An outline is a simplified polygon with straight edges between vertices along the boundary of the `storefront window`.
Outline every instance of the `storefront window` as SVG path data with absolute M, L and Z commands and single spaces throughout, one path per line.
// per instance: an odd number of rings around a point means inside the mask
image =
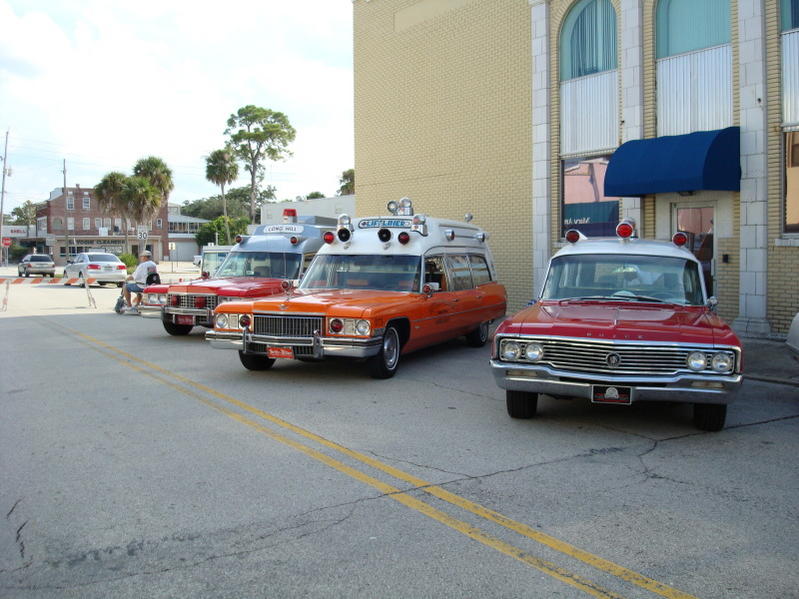
M 785 224 L 785 232 L 792 233 L 799 233 L 799 131 L 795 132 L 789 132 L 785 134 Z
M 781 8 L 781 27 L 782 31 L 787 31 L 799 28 L 799 0 L 780 0 Z
M 562 235 L 569 229 L 577 229 L 587 236 L 615 236 L 615 228 L 619 221 L 619 199 L 604 196 L 604 181 L 610 155 L 596 157 L 568 159 L 562 161 Z

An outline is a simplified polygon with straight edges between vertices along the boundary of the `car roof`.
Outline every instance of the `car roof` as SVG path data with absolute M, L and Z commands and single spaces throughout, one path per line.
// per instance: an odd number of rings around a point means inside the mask
M 595 254 L 638 255 L 681 258 L 696 262 L 700 261 L 685 247 L 678 246 L 671 242 L 637 238 L 623 239 L 616 237 L 608 237 L 606 238 L 585 238 L 573 243 L 568 243 L 553 255 L 553 259 L 561 256 Z

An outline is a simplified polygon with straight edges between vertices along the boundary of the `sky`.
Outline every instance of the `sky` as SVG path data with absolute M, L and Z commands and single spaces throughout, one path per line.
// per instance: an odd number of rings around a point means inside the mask
M 169 0 L 0 0 L 0 145 L 9 129 L 7 166 L 13 171 L 6 181 L 5 214 L 27 200 L 36 202 L 48 199 L 50 190 L 63 185 L 62 160 L 66 159 L 67 186 L 93 187 L 109 170 L 130 173 L 137 159 L 150 155 L 160 156 L 172 170 L 175 188 L 168 201 L 178 204 L 219 193 L 219 188 L 205 179 L 205 157 L 225 144 L 226 119 L 240 107 L 251 104 L 285 113 L 298 133 L 289 148 L 294 154 L 285 161 L 267 162 L 263 185 L 275 185 L 277 199 L 295 198 L 317 190 L 334 196 L 342 171 L 354 167 L 352 44 L 352 0 L 231 0 L 224 2 Z M 250 184 L 242 165 L 235 187 Z

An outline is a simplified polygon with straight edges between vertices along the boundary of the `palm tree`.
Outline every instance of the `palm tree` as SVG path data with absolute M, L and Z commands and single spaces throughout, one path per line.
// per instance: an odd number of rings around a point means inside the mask
M 225 185 L 232 183 L 238 176 L 238 168 L 233 151 L 229 146 L 224 147 L 226 148 L 213 151 L 210 155 L 206 157 L 206 179 L 220 186 L 223 205 L 223 213 L 225 225 L 226 239 L 226 244 L 230 245 L 230 230 L 227 209 L 227 202 L 225 194 Z
M 94 189 L 95 196 L 101 209 L 106 212 L 112 215 L 121 217 L 123 221 L 123 227 L 125 239 L 125 252 L 129 252 L 128 227 L 128 220 L 129 216 L 127 208 L 127 202 L 124 197 L 125 188 L 128 178 L 125 174 L 117 171 L 112 171 L 105 175 Z
M 133 175 L 146 178 L 159 193 L 163 202 L 167 203 L 170 192 L 174 189 L 174 184 L 171 170 L 161 158 L 153 156 L 140 159 L 133 168 Z
M 161 193 L 147 178 L 139 176 L 132 176 L 127 179 L 123 190 L 122 197 L 127 206 L 128 214 L 132 220 L 138 224 L 151 221 L 158 212 L 160 208 L 162 199 Z

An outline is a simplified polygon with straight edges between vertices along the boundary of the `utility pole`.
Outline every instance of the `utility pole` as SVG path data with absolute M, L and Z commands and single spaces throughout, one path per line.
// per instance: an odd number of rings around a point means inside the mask
M 7 128 L 5 139 L 5 143 L 2 163 L 3 161 L 2 181 L 2 185 L 0 188 L 0 238 L 2 236 L 4 221 L 4 207 L 5 185 L 6 175 L 8 170 L 7 165 L 7 150 L 9 131 Z M 8 255 L 8 249 L 3 246 L 0 249 L 0 264 L 7 267 Z
M 65 266 L 69 259 L 69 237 L 68 222 L 67 199 L 66 169 L 66 162 L 63 158 L 63 193 L 62 191 L 65 212 L 64 221 L 63 223 L 65 232 Z

